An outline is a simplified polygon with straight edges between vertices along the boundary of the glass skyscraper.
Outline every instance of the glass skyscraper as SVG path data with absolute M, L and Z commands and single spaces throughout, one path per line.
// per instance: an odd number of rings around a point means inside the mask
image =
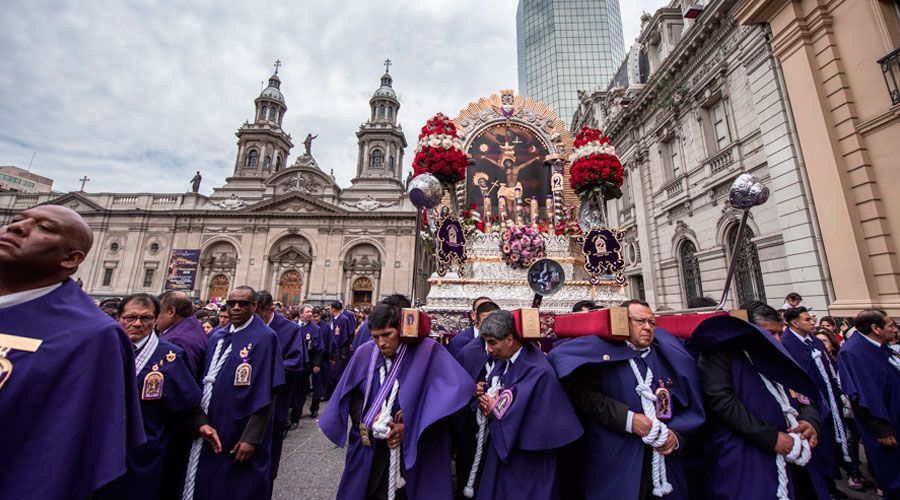
M 619 0 L 519 0 L 517 12 L 518 93 L 540 100 L 551 106 L 565 123 L 569 123 L 578 105 L 577 90 L 592 90 L 598 86 L 606 86 L 614 75 L 625 54 Z

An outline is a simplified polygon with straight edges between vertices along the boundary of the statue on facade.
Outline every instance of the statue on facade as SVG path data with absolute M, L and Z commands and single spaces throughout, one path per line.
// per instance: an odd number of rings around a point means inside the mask
M 200 185 L 202 180 L 202 176 L 198 170 L 195 175 L 192 179 L 191 181 L 192 185 L 192 192 L 197 193 L 199 192 Z
M 313 135 L 309 132 L 308 134 L 304 141 L 305 153 L 307 155 L 311 156 L 311 148 L 312 142 L 316 137 L 317 139 L 318 135 Z

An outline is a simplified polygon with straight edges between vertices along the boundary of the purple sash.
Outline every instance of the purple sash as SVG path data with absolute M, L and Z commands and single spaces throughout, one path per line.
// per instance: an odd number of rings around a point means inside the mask
M 384 381 L 375 395 L 370 408 L 366 413 L 362 422 L 366 429 L 371 429 L 373 423 L 383 404 L 387 398 L 398 375 L 400 366 L 406 352 L 406 344 L 401 344 L 391 368 Z M 370 392 L 375 374 L 375 369 L 378 358 L 381 354 L 377 348 L 372 350 L 372 355 L 369 363 L 366 388 L 364 398 L 363 408 L 365 408 L 369 401 Z

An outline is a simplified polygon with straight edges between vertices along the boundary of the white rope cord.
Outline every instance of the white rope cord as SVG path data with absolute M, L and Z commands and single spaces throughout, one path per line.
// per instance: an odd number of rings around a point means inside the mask
M 477 476 L 477 472 L 482 458 L 483 450 L 486 440 L 488 431 L 487 426 L 488 418 L 480 411 L 476 409 L 476 421 L 478 426 L 478 430 L 476 440 L 476 448 L 473 460 L 473 464 L 470 470 L 467 482 L 464 491 L 464 495 L 468 498 L 473 498 L 475 493 L 474 488 L 474 484 Z M 486 392 L 489 397 L 495 398 L 499 392 L 500 386 L 499 380 L 501 376 L 494 376 L 490 386 Z
M 822 357 L 822 351 L 813 348 L 812 353 L 812 358 L 819 372 L 825 383 L 832 415 L 832 422 L 834 427 L 836 440 L 840 445 L 844 462 L 852 462 L 849 454 L 846 434 L 841 415 L 831 382 L 826 371 Z
M 230 342 L 225 352 L 220 352 L 225 339 L 221 337 L 216 346 L 210 367 L 206 375 L 203 379 L 203 394 L 201 402 L 201 407 L 203 411 L 208 413 L 209 405 L 212 397 L 213 387 L 218 374 L 228 357 L 232 349 Z M 194 491 L 199 460 L 203 442 L 203 438 L 197 438 L 192 444 L 190 452 L 187 472 L 183 492 L 183 500 L 192 500 L 194 496 Z
M 372 425 L 372 430 L 373 436 L 377 439 L 386 439 L 391 430 L 390 426 L 394 421 L 391 412 L 399 392 L 399 380 L 395 380 L 392 387 L 390 394 L 383 404 L 381 410 Z M 387 500 L 394 500 L 396 490 L 405 487 L 405 481 L 401 474 L 400 470 L 401 456 L 400 457 L 401 446 L 389 450 L 390 454 L 388 483 Z M 383 384 L 386 374 L 386 367 L 384 365 L 380 368 L 379 375 L 380 379 Z
M 776 467 L 778 476 L 777 499 L 782 500 L 789 500 L 788 480 L 786 462 L 793 463 L 800 466 L 805 466 L 811 458 L 811 451 L 808 441 L 802 438 L 799 433 L 787 433 L 793 440 L 793 446 L 788 455 L 776 454 Z M 759 371 L 760 377 L 767 389 L 779 405 L 786 420 L 788 428 L 796 427 L 798 423 L 797 418 L 799 414 L 796 409 L 792 407 L 782 385 L 771 381 Z M 745 356 L 752 362 L 750 356 L 745 351 Z
M 651 420 L 651 429 L 647 436 L 642 437 L 644 443 L 654 448 L 652 458 L 651 473 L 654 495 L 660 497 L 670 494 L 673 490 L 673 486 L 667 480 L 665 457 L 655 449 L 664 445 L 668 439 L 669 431 L 667 426 L 656 417 L 656 402 L 657 398 L 651 387 L 653 376 L 652 371 L 648 365 L 646 375 L 642 378 L 636 363 L 634 359 L 630 359 L 629 363 L 637 382 L 635 390 L 640 398 L 644 414 Z

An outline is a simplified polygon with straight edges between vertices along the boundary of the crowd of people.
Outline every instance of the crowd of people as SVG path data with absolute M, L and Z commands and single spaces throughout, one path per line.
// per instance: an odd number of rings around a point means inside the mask
M 540 345 L 524 340 L 517 316 L 485 296 L 473 300 L 469 328 L 439 340 L 408 331 L 429 323 L 408 317 L 409 299 L 391 294 L 368 311 L 350 312 L 338 300 L 323 308 L 310 305 L 284 306 L 265 291 L 239 285 L 221 305 L 197 305 L 186 293 L 137 294 L 96 304 L 71 278 L 91 248 L 91 231 L 80 217 L 68 208 L 48 205 L 25 210 L 0 229 L 0 443 L 0 497 L 21 499 L 271 498 L 285 436 L 297 427 L 307 405 L 326 437 L 348 451 L 337 495 L 339 499 L 562 498 L 838 498 L 842 470 L 851 489 L 878 488 L 885 498 L 900 499 L 900 360 L 897 324 L 883 311 L 867 308 L 851 320 L 817 319 L 794 293 L 780 310 L 760 302 L 744 304 L 748 321 L 724 315 L 702 321 L 686 341 L 656 326 L 656 313 L 642 300 L 626 301 L 627 336 L 620 339 L 601 334 L 558 338 Z M 572 305 L 579 323 L 590 324 L 599 318 L 594 303 L 582 301 Z M 860 458 L 861 447 L 873 481 L 866 480 Z

